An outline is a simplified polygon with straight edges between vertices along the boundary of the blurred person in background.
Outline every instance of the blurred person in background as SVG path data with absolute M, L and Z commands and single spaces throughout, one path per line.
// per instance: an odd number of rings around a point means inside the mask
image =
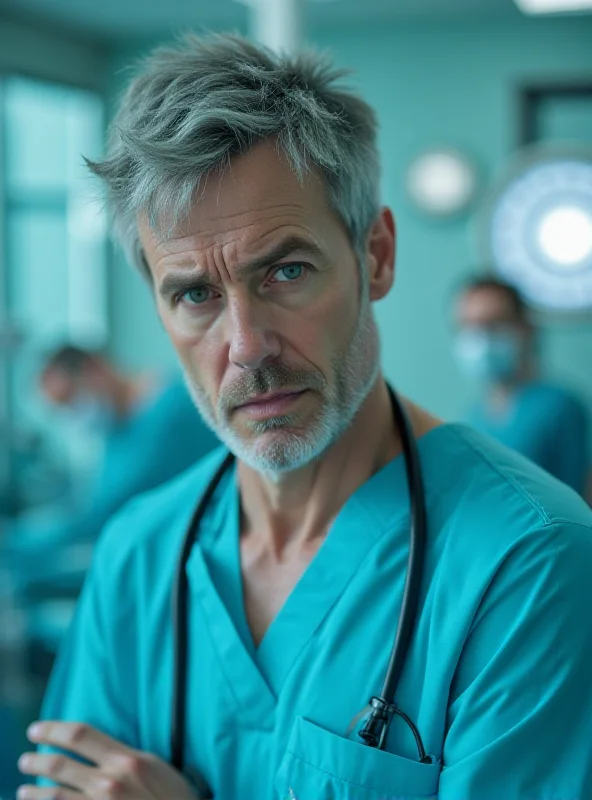
M 109 517 L 129 499 L 166 481 L 192 465 L 219 443 L 217 439 L 200 417 L 182 380 L 150 375 L 135 376 L 124 374 L 103 354 L 65 345 L 49 357 L 41 373 L 40 382 L 43 395 L 77 433 L 100 440 L 102 453 L 84 521 L 73 521 L 72 525 L 85 527 L 79 534 L 94 539 Z
M 529 458 L 557 478 L 584 495 L 590 466 L 589 439 L 589 417 L 585 405 L 568 390 L 541 377 L 537 354 L 537 331 L 530 319 L 527 307 L 521 295 L 513 286 L 494 277 L 474 277 L 464 284 L 457 297 L 455 310 L 458 329 L 455 342 L 455 356 L 462 373 L 479 384 L 480 396 L 469 412 L 467 421 L 480 431 L 486 433 Z
M 43 396 L 56 412 L 56 422 L 63 422 L 65 433 L 78 438 L 82 447 L 94 447 L 97 455 L 86 490 L 74 510 L 56 509 L 23 516 L 13 527 L 8 538 L 8 549 L 18 556 L 29 557 L 19 566 L 25 583 L 51 579 L 55 569 L 62 569 L 54 548 L 68 545 L 92 544 L 109 518 L 131 498 L 166 481 L 195 463 L 219 442 L 201 419 L 182 380 L 149 375 L 133 376 L 124 374 L 103 354 L 68 345 L 61 347 L 47 357 L 40 374 L 40 385 Z

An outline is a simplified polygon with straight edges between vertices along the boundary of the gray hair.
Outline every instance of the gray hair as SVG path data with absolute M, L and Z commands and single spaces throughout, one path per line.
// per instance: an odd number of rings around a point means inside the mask
M 124 96 L 111 129 L 107 158 L 98 162 L 88 162 L 90 169 L 104 181 L 115 234 L 130 259 L 149 279 L 150 273 L 139 245 L 137 224 L 139 215 L 145 215 L 151 228 L 169 231 L 187 216 L 201 186 L 211 173 L 224 171 L 232 156 L 248 152 L 257 142 L 274 136 L 279 151 L 284 153 L 300 181 L 311 166 L 319 169 L 326 183 L 328 202 L 344 223 L 358 258 L 365 252 L 367 234 L 379 211 L 379 161 L 376 140 L 377 121 L 371 106 L 339 83 L 346 72 L 335 69 L 327 59 L 312 52 L 293 57 L 274 53 L 234 35 L 213 35 L 203 38 L 188 34 L 173 46 L 158 48 L 145 59 Z

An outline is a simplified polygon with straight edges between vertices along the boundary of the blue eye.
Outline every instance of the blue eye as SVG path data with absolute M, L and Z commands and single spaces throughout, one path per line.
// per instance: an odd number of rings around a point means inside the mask
M 301 264 L 296 263 L 294 264 L 288 264 L 279 268 L 276 272 L 274 277 L 281 282 L 287 282 L 294 281 L 303 276 L 305 267 Z
M 209 289 L 206 287 L 199 287 L 187 291 L 181 295 L 180 299 L 189 305 L 195 306 L 196 305 L 201 305 L 209 299 Z

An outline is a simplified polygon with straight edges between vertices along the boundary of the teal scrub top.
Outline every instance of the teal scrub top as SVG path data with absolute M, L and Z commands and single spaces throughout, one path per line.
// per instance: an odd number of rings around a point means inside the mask
M 468 421 L 477 429 L 519 452 L 580 493 L 584 494 L 589 470 L 592 465 L 590 450 L 589 412 L 581 401 L 563 388 L 539 382 L 533 382 L 524 385 L 516 390 L 505 413 L 496 415 L 483 401 L 473 408 Z
M 420 438 L 419 447 L 425 478 L 429 528 L 420 610 L 396 701 L 417 725 L 433 764 L 418 763 L 413 737 L 404 722 L 394 717 L 385 752 L 366 748 L 348 730 L 351 721 L 381 687 L 399 614 L 408 553 L 409 500 L 402 456 L 392 461 L 360 487 L 342 507 L 325 541 L 256 648 L 246 622 L 239 562 L 239 499 L 235 470 L 228 472 L 211 502 L 187 566 L 189 585 L 189 666 L 185 754 L 188 776 L 205 780 L 217 800 L 402 800 L 412 798 L 451 800 L 579 800 L 592 797 L 592 616 L 589 609 L 592 568 L 592 512 L 575 493 L 521 456 L 461 425 L 445 425 Z M 100 540 L 76 617 L 50 682 L 43 711 L 44 718 L 83 721 L 136 748 L 169 758 L 171 679 L 171 583 L 181 541 L 194 506 L 224 455 L 219 449 L 174 482 L 133 502 L 114 519 Z

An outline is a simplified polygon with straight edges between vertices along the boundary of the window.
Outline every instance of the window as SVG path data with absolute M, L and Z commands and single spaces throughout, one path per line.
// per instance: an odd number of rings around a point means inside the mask
M 51 346 L 66 340 L 85 346 L 103 346 L 107 335 L 107 306 L 105 217 L 95 182 L 84 163 L 84 157 L 96 158 L 101 152 L 104 131 L 103 108 L 100 98 L 92 92 L 18 77 L 8 77 L 0 81 L 0 394 L 0 426 L 9 435 L 9 445 L 0 452 L 0 479 L 5 487 L 14 483 L 19 452 L 30 435 L 48 437 L 52 428 L 48 413 L 36 394 L 36 376 L 40 356 Z

